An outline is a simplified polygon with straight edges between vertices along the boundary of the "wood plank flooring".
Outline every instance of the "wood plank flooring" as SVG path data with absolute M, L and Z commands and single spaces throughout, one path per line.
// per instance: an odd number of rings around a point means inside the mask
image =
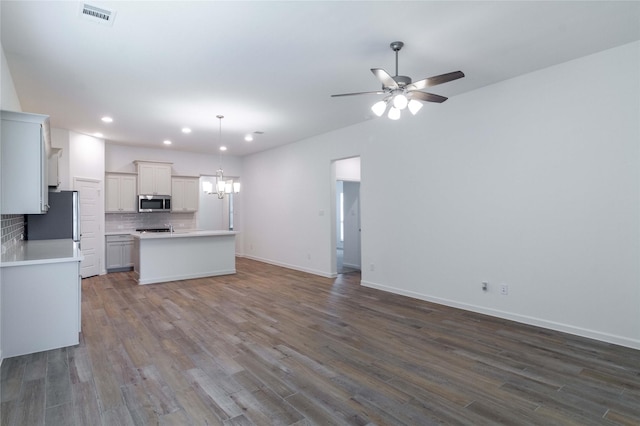
M 236 275 L 137 287 L 128 271 L 83 280 L 83 336 L 79 346 L 6 359 L 1 366 L 1 425 L 7 425 L 419 425 L 442 424 L 640 425 L 640 351 L 484 316 L 362 287 L 357 274 L 346 274 L 332 280 L 245 259 L 238 259 Z

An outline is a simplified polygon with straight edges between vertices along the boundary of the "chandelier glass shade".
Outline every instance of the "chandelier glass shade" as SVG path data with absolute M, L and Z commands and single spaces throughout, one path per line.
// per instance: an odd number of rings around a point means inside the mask
M 234 182 L 233 179 L 226 179 L 224 176 L 224 172 L 222 168 L 222 151 L 227 149 L 221 145 L 220 147 L 220 164 L 215 176 L 215 186 L 210 182 L 203 182 L 203 191 L 209 195 L 216 194 L 219 199 L 223 199 L 226 194 L 236 193 L 240 192 L 240 182 Z M 221 144 L 221 130 L 223 116 L 218 114 L 219 124 L 219 143 Z

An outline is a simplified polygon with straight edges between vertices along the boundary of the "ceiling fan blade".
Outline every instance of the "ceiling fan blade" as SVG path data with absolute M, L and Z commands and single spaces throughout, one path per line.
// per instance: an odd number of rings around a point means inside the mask
M 382 84 L 383 88 L 398 89 L 399 87 L 397 83 L 386 71 L 382 69 L 375 68 L 370 70 Z
M 410 99 L 414 99 L 424 101 L 432 102 L 441 103 L 449 99 L 446 97 L 430 93 L 423 92 L 417 91 L 411 91 L 408 93 Z
M 407 89 L 412 90 L 420 90 L 437 85 L 461 78 L 465 76 L 463 72 L 459 71 L 452 72 L 431 77 L 415 82 L 407 86 Z
M 376 94 L 380 95 L 381 94 L 385 94 L 385 92 L 383 91 L 371 91 L 367 92 L 357 92 L 353 93 L 337 94 L 331 95 L 331 97 L 336 97 L 351 96 L 355 95 L 372 94 Z

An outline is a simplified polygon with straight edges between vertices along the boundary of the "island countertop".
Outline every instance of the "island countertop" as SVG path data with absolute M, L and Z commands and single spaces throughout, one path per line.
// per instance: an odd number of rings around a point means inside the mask
M 180 230 L 172 232 L 152 232 L 130 233 L 133 237 L 141 240 L 154 239 L 180 238 L 195 237 L 225 236 L 236 235 L 237 231 L 213 230 L 199 230 L 187 231 Z
M 83 260 L 83 256 L 78 243 L 70 239 L 57 239 L 53 240 L 29 240 L 21 241 L 1 255 L 0 267 L 25 266 L 29 265 L 77 261 Z

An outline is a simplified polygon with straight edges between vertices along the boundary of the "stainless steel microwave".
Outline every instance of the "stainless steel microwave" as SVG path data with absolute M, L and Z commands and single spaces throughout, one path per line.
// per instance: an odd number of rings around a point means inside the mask
M 138 212 L 171 212 L 171 196 L 167 195 L 138 195 Z

